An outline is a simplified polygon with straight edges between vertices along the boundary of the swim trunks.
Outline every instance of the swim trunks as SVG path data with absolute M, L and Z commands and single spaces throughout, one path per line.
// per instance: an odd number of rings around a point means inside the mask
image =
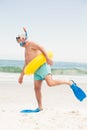
M 45 63 L 35 71 L 34 76 L 34 80 L 44 80 L 45 78 L 48 74 L 51 74 L 51 69 L 50 65 L 49 65 L 46 63 Z

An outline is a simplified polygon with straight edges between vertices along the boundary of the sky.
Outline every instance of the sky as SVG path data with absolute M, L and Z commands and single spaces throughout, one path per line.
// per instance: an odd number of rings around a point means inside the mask
M 86 62 L 87 64 L 87 46 L 86 48 L 87 42 L 87 1 L 85 0 L 0 0 L 0 59 L 22 60 L 24 60 L 24 48 L 21 48 L 17 43 L 15 38 L 18 34 L 23 33 L 23 27 L 26 27 L 28 34 L 28 39 L 37 43 L 43 46 L 46 50 L 50 50 L 52 51 L 54 56 L 54 60 L 58 61 L 79 62 Z

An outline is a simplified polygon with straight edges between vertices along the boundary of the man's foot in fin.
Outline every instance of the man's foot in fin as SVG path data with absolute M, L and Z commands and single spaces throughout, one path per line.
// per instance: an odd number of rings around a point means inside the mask
M 79 101 L 83 101 L 84 98 L 86 98 L 86 94 L 85 93 L 81 88 L 77 86 L 75 82 L 72 80 L 73 84 L 71 85 L 70 86 L 73 91 L 74 94 Z
M 37 108 L 33 110 L 31 111 L 33 112 L 38 112 L 42 111 L 38 108 Z

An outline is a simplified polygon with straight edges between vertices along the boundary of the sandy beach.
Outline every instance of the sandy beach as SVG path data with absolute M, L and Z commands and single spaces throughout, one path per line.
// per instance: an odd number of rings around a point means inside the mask
M 72 91 L 67 85 L 63 85 L 56 87 L 49 88 L 45 82 L 44 80 L 42 88 L 43 102 L 44 110 L 40 112 L 36 113 L 20 113 L 21 110 L 26 109 L 32 109 L 37 108 L 37 104 L 34 93 L 33 86 L 33 76 L 26 76 L 24 77 L 24 81 L 22 85 L 18 84 L 18 82 L 17 82 L 19 74 L 7 73 L 0 73 L 0 130 L 87 130 L 87 97 L 83 102 L 79 102 L 75 97 L 72 92 Z M 54 78 L 61 78 L 72 79 L 77 82 L 78 86 L 80 86 L 87 94 L 87 76 L 63 76 L 57 75 L 59 76 L 54 76 Z

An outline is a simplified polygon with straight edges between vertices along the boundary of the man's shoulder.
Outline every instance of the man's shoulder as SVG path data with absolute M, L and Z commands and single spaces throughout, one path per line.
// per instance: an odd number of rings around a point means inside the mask
M 37 43 L 33 41 L 28 41 L 29 44 L 33 45 L 37 45 Z
M 35 43 L 35 42 L 28 40 L 25 42 L 32 44 L 30 43 Z

